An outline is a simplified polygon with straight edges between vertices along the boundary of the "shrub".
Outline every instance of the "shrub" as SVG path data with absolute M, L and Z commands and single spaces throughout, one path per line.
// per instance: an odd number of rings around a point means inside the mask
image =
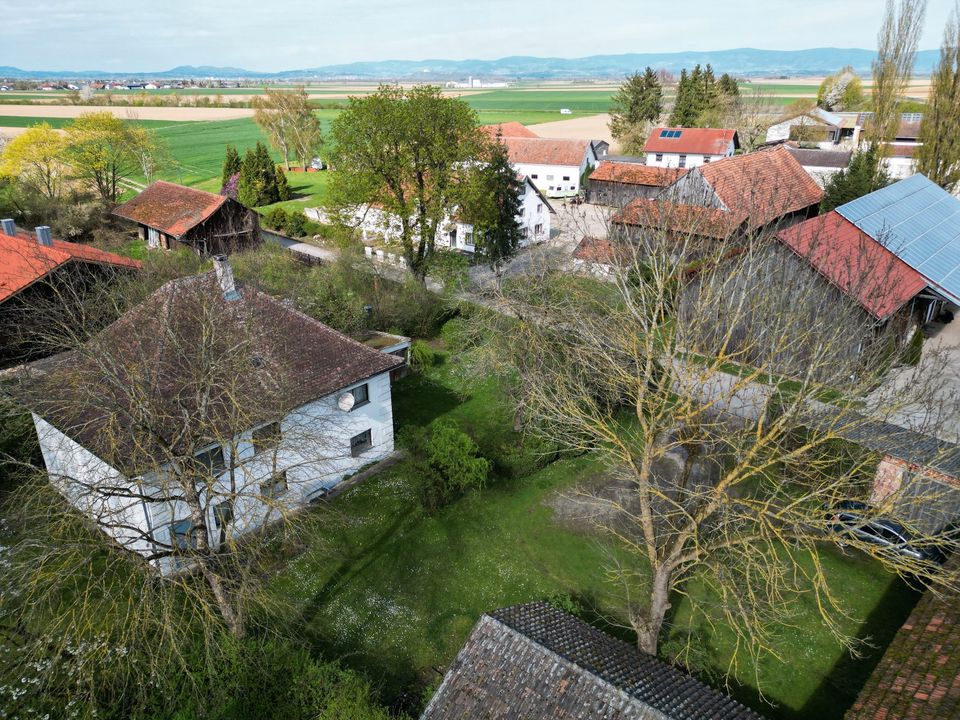
M 903 363 L 911 366 L 915 366 L 921 361 L 924 337 L 921 329 L 918 327 L 915 331 L 908 344 L 904 349 L 902 357 Z
M 433 512 L 465 492 L 482 489 L 486 483 L 491 467 L 490 461 L 480 456 L 478 447 L 472 438 L 450 421 L 434 421 L 419 451 L 422 458 L 418 468 L 421 479 L 421 500 L 427 512 Z
M 415 341 L 411 344 L 410 355 L 410 363 L 413 369 L 421 371 L 440 364 L 442 356 L 425 343 L 421 341 Z
M 455 286 L 466 280 L 470 264 L 469 260 L 462 254 L 450 251 L 438 251 L 433 253 L 428 266 L 427 272 L 429 276 L 438 281 L 446 288 Z
M 287 235 L 293 237 L 301 237 L 305 234 L 306 216 L 299 211 L 289 213 L 284 229 Z
M 264 218 L 266 224 L 269 228 L 282 231 L 285 227 L 288 221 L 288 215 L 286 211 L 283 207 L 274 207 L 267 212 Z

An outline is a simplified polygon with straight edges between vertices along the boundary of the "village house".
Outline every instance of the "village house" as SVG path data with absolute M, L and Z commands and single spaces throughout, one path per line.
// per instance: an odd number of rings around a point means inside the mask
M 0 234 L 0 365 L 32 359 L 57 350 L 50 335 L 55 322 L 64 319 L 62 314 L 80 310 L 88 290 L 95 284 L 111 280 L 119 273 L 131 272 L 142 267 L 140 262 L 86 245 L 53 239 L 50 227 L 40 226 L 31 234 L 18 230 L 12 219 L 3 219 Z
M 614 233 L 635 240 L 656 235 L 668 238 L 698 238 L 707 243 L 727 240 L 735 236 L 792 224 L 815 214 L 824 193 L 785 147 L 777 146 L 747 154 L 729 157 L 689 170 L 653 200 L 640 198 L 631 201 L 612 218 Z
M 644 151 L 647 166 L 670 168 L 693 168 L 734 155 L 740 145 L 737 131 L 730 129 L 696 128 L 672 128 L 658 127 L 653 129 L 645 144 Z
M 519 174 L 529 177 L 538 190 L 549 198 L 568 197 L 576 196 L 580 192 L 582 179 L 588 168 L 596 167 L 598 161 L 593 144 L 588 140 L 573 140 L 504 136 L 502 141 L 506 145 L 510 162 Z
M 93 339 L 95 353 L 76 350 L 22 369 L 9 391 L 31 409 L 46 468 L 55 487 L 121 547 L 138 554 L 162 574 L 182 570 L 177 551 L 193 542 L 193 521 L 175 480 L 190 458 L 203 471 L 201 499 L 209 527 L 228 527 L 235 538 L 325 495 L 346 477 L 394 452 L 391 374 L 403 364 L 404 338 L 384 338 L 391 355 L 355 341 L 253 287 L 235 283 L 226 257 L 215 257 L 215 272 L 168 282 Z M 199 404 L 192 373 L 215 338 L 194 342 L 200 312 L 208 317 L 232 354 L 240 347 L 239 376 L 225 378 L 236 386 Z M 167 444 L 184 433 L 182 417 L 195 417 L 204 423 L 203 435 L 185 449 Z M 73 380 L 86 374 L 92 379 L 104 377 L 104 397 L 97 397 Z M 150 433 L 137 432 L 146 406 L 157 408 Z M 100 365 L 101 348 L 113 348 L 110 377 Z
M 653 167 L 635 163 L 602 160 L 589 176 L 586 200 L 590 203 L 618 207 L 622 207 L 636 198 L 652 199 L 658 196 L 663 189 L 671 185 L 687 171 L 682 169 L 662 167 Z
M 712 690 L 698 680 L 542 601 L 505 608 L 481 617 L 419 720 L 480 720 L 486 718 L 521 718 L 525 720 L 586 720 L 596 718 L 623 720 L 692 720 L 696 718 L 722 718 L 726 720 L 760 720 L 760 716 L 729 697 Z
M 256 246 L 261 242 L 259 215 L 234 199 L 164 181 L 156 181 L 136 197 L 116 207 L 112 214 L 136 224 L 140 239 L 146 242 L 149 248 L 175 249 L 185 245 L 203 257 L 234 252 Z
M 809 149 L 797 147 L 792 142 L 785 145 L 791 154 L 820 187 L 825 187 L 837 172 L 848 168 L 853 154 L 851 150 L 839 150 Z
M 801 142 L 805 144 L 815 145 L 821 149 L 835 149 L 840 144 L 856 146 L 863 123 L 858 115 L 833 113 L 817 107 L 793 114 L 780 120 L 769 127 L 766 133 L 767 143 L 790 141 Z

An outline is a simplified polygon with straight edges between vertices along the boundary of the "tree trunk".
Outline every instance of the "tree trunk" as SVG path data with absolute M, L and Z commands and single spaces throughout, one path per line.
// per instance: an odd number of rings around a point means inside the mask
M 670 574 L 668 570 L 661 567 L 654 572 L 651 582 L 649 606 L 645 613 L 634 613 L 632 619 L 632 624 L 637 634 L 637 641 L 639 649 L 651 655 L 656 655 L 658 650 L 660 634 L 666 613 L 671 607 L 669 600 L 670 584 Z
M 233 607 L 222 579 L 209 567 L 206 559 L 201 559 L 199 563 L 205 579 L 212 592 L 220 613 L 230 632 L 235 637 L 240 638 L 244 636 L 245 630 L 239 611 Z

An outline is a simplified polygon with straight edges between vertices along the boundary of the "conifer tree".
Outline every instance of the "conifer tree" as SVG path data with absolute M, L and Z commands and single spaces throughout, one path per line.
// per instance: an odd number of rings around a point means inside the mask
M 277 195 L 279 201 L 285 201 L 290 199 L 291 193 L 289 185 L 284 171 L 281 166 L 278 165 L 274 167 L 275 172 Z
M 221 187 L 227 186 L 233 176 L 240 172 L 242 162 L 238 152 L 235 147 L 231 145 L 227 145 L 222 172 Z
M 613 100 L 610 128 L 613 136 L 623 144 L 624 138 L 641 135 L 645 125 L 657 122 L 663 110 L 663 92 L 661 83 L 652 68 L 647 67 L 643 74 L 637 72 L 627 76 Z

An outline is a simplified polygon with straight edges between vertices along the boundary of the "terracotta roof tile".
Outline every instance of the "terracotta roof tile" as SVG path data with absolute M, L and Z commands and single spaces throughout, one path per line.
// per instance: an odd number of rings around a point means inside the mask
M 727 153 L 731 142 L 735 142 L 736 130 L 730 129 L 696 128 L 675 128 L 657 127 L 652 130 L 644 147 L 644 153 L 676 153 L 698 155 L 723 155 Z M 678 136 L 671 136 L 677 132 Z M 666 132 L 670 136 L 664 136 Z
M 673 203 L 666 200 L 652 200 L 639 198 L 632 201 L 612 218 L 613 224 L 662 229 L 676 234 L 726 239 L 736 231 L 747 218 L 746 214 L 729 212 L 722 209 L 706 207 L 698 205 Z
M 590 140 L 576 140 L 533 138 L 504 137 L 503 140 L 507 148 L 510 162 L 514 164 L 529 164 L 571 166 L 580 167 L 590 146 Z
M 648 166 L 634 163 L 607 161 L 602 161 L 590 175 L 590 180 L 656 187 L 666 187 L 672 184 L 680 177 L 686 173 L 685 169 Z
M 505 123 L 484 125 L 480 129 L 492 138 L 497 138 L 498 132 L 502 138 L 535 138 L 539 137 L 534 131 L 530 130 L 527 126 L 515 121 Z
M 53 239 L 53 246 L 43 246 L 30 236 L 25 234 L 14 237 L 0 233 L 0 303 L 46 276 L 51 271 L 72 261 L 76 261 L 130 268 L 138 268 L 142 266 L 140 262 L 86 245 Z
M 158 180 L 136 197 L 114 209 L 112 214 L 161 231 L 175 238 L 181 237 L 191 229 L 206 220 L 229 199 L 224 196 L 216 195 L 208 192 Z

